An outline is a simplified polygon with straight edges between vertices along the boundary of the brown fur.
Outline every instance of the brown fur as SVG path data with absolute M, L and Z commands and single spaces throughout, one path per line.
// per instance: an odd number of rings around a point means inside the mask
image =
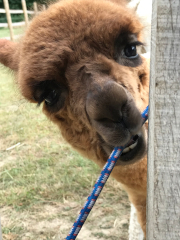
M 98 0 L 64 0 L 51 6 L 33 20 L 20 44 L 16 44 L 0 39 L 0 62 L 17 72 L 17 81 L 23 96 L 32 102 L 39 103 L 43 102 L 43 112 L 59 127 L 64 138 L 78 151 L 85 156 L 94 161 L 102 168 L 107 160 L 108 155 L 114 146 L 126 144 L 132 135 L 141 132 L 144 139 L 140 150 L 135 157 L 131 156 L 129 161 L 125 157 L 119 159 L 111 175 L 123 185 L 129 196 L 130 200 L 137 209 L 139 221 L 144 232 L 146 231 L 146 170 L 147 166 L 146 147 L 146 134 L 147 124 L 141 128 L 141 121 L 140 114 L 148 104 L 148 88 L 149 82 L 147 62 L 144 58 L 130 59 L 123 57 L 121 53 L 127 44 L 141 39 L 142 26 L 134 13 L 125 6 L 124 2 L 116 0 L 112 1 Z M 48 105 L 49 94 L 53 94 L 55 89 L 55 104 Z

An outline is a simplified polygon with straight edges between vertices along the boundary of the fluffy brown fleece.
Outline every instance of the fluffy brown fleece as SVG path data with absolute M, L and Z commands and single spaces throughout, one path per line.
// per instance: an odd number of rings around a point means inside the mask
M 146 177 L 147 159 L 146 155 L 147 135 L 147 125 L 141 127 L 141 113 L 148 104 L 148 90 L 149 80 L 147 62 L 136 51 L 136 47 L 141 44 L 141 38 L 142 26 L 134 12 L 127 8 L 124 1 L 112 0 L 65 0 L 52 5 L 44 12 L 34 18 L 21 41 L 15 44 L 6 40 L 0 40 L 0 62 L 15 71 L 20 89 L 23 96 L 30 101 L 39 104 L 43 103 L 43 111 L 53 122 L 57 124 L 64 138 L 78 151 L 85 156 L 94 161 L 102 168 L 114 146 L 126 144 L 132 136 L 138 134 L 139 138 L 136 147 L 123 155 L 118 161 L 112 173 L 113 177 L 123 185 L 129 196 L 130 201 L 136 206 L 139 221 L 145 234 L 146 231 Z

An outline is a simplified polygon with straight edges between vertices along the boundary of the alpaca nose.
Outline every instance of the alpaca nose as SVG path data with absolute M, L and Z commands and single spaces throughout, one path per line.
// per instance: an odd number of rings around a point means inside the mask
M 141 127 L 142 122 L 141 115 L 134 102 L 131 96 L 124 87 L 112 81 L 109 81 L 102 86 L 94 86 L 88 93 L 86 104 L 86 110 L 90 120 L 92 124 L 100 135 L 104 138 L 105 141 L 111 141 L 114 145 L 118 141 L 119 144 L 125 144 L 133 134 L 136 134 Z

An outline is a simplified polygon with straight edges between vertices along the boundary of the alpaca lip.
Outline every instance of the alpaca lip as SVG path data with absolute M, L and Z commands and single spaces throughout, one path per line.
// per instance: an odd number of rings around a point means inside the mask
M 135 135 L 131 140 L 126 146 L 123 151 L 122 154 L 123 155 L 127 153 L 132 150 L 137 146 L 139 137 L 138 135 Z
M 147 145 L 146 142 L 144 132 L 142 131 L 140 135 L 138 132 L 138 136 L 137 134 L 133 139 L 135 140 L 134 144 L 133 142 L 129 144 L 128 143 L 128 148 L 126 145 L 126 147 L 123 151 L 123 152 L 118 161 L 120 165 L 121 164 L 130 164 L 135 162 L 141 159 L 145 156 L 146 150 L 147 147 L 145 146 Z
M 127 165 L 132 164 L 140 160 L 145 156 L 147 149 L 147 139 L 146 128 L 143 126 L 139 132 L 132 138 L 128 144 L 126 144 L 124 149 L 116 164 L 116 166 L 121 165 Z M 106 157 L 108 157 L 116 146 L 120 146 L 121 145 L 120 143 L 116 143 L 116 145 L 112 145 L 103 141 L 102 137 L 99 134 L 99 138 L 101 142 L 101 146 L 102 146 L 107 155 Z M 107 160 L 105 157 L 105 161 Z

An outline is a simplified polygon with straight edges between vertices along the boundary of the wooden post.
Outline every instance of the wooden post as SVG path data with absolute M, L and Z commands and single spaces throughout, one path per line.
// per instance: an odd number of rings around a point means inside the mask
M 152 23 L 151 68 L 150 94 L 149 136 L 148 161 L 148 192 L 147 215 L 147 240 L 180 240 L 180 0 L 175 0 L 171 1 L 167 0 L 153 0 Z
M 26 1 L 25 0 L 21 0 L 23 10 L 24 14 L 25 24 L 26 22 L 26 27 L 28 27 L 29 22 L 27 10 Z
M 139 223 L 138 223 L 136 211 L 135 207 L 131 204 L 131 212 L 130 216 L 129 231 L 129 239 L 127 240 L 143 240 L 144 236 L 144 235 Z
M 42 11 L 45 11 L 46 9 L 46 5 L 43 4 L 42 7 Z
M 14 39 L 13 29 L 11 15 L 9 9 L 9 4 L 8 0 L 3 0 L 5 9 L 6 11 L 6 15 L 8 23 L 10 33 L 10 37 L 13 42 Z
M 38 11 L 37 2 L 34 2 L 33 4 L 35 15 L 35 17 L 38 13 Z

